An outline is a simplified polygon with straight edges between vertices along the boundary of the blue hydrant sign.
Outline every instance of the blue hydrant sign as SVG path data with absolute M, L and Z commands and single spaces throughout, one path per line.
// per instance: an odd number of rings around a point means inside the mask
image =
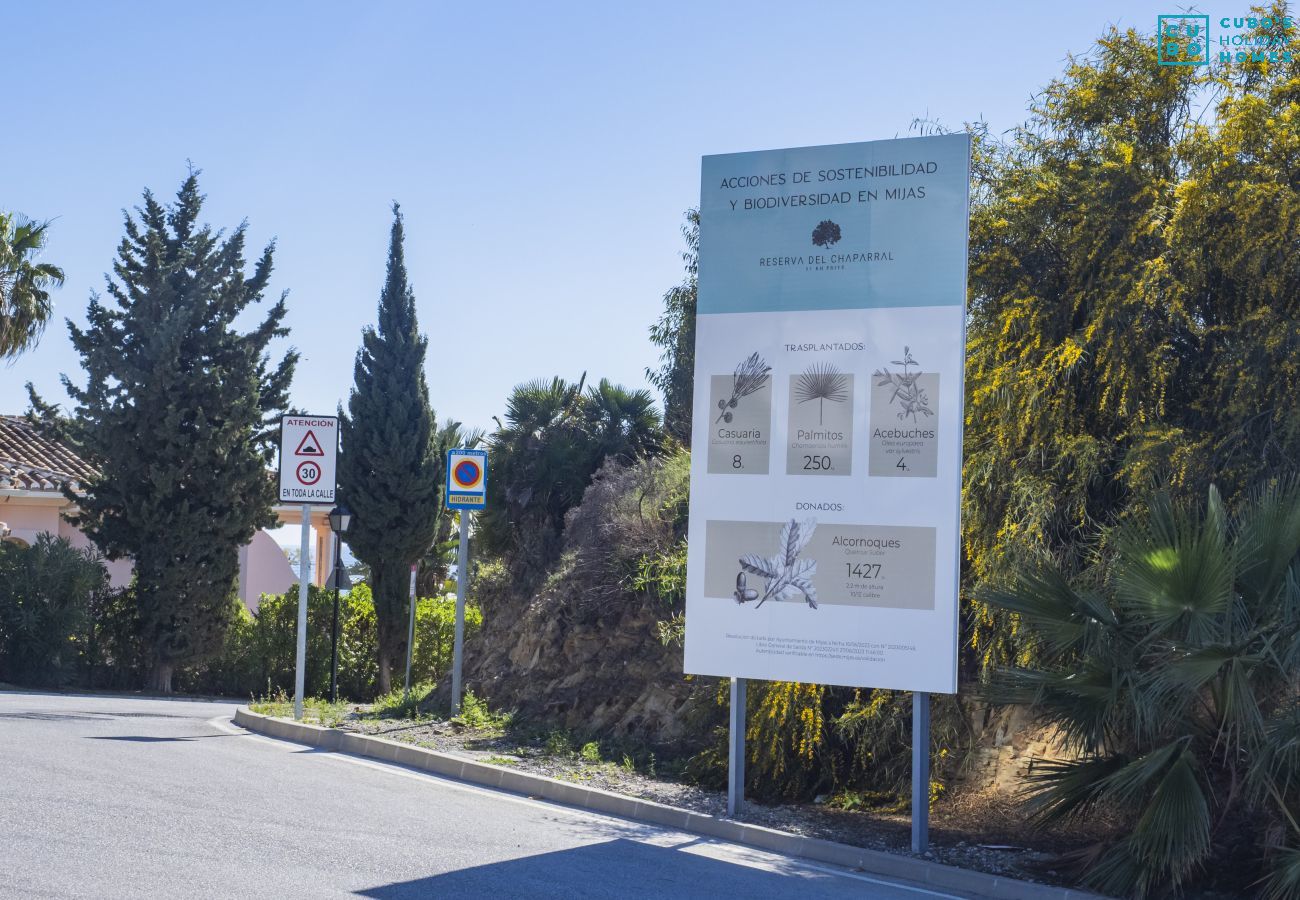
M 487 451 L 472 449 L 453 449 L 448 451 L 447 458 L 446 504 L 449 509 L 463 509 L 474 510 L 486 508 Z

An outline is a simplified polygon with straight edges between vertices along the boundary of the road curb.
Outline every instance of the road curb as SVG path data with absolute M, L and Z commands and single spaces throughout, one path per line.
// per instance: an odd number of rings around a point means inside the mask
M 633 820 L 658 825 L 784 854 L 991 900 L 1104 900 L 1097 895 L 1074 889 L 1039 884 L 968 870 L 917 858 L 807 837 L 642 800 L 547 777 L 471 760 L 401 742 L 265 716 L 241 707 L 236 710 L 235 723 L 253 732 L 317 748 L 390 762 L 451 778 Z

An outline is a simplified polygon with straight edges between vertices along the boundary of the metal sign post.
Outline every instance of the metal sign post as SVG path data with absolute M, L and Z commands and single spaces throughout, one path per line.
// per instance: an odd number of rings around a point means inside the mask
M 460 515 L 457 580 L 452 677 L 452 715 L 458 715 L 461 708 L 465 599 L 469 570 L 469 548 L 468 539 L 469 525 L 472 515 L 468 510 L 463 510 Z
M 409 699 L 411 684 L 412 661 L 413 657 L 417 599 L 416 594 L 416 587 L 418 563 L 411 565 L 409 592 L 409 603 L 410 607 L 409 616 L 407 653 L 405 677 L 404 700 Z
M 733 817 L 744 810 L 745 760 L 745 740 L 747 693 L 747 679 L 732 677 L 730 689 L 730 722 L 727 815 Z
M 294 711 L 296 721 L 303 718 L 305 686 L 306 639 L 310 570 L 310 518 L 312 504 L 334 504 L 336 491 L 336 472 L 338 441 L 338 419 L 334 416 L 294 416 L 281 416 L 279 464 L 279 500 L 283 503 L 300 503 L 302 519 L 300 552 L 299 599 L 295 677 Z
M 929 757 L 930 729 L 930 698 L 927 692 L 913 692 L 912 781 L 912 815 L 911 844 L 913 853 L 924 853 L 928 847 L 930 761 Z
M 460 511 L 455 629 L 453 654 L 451 710 L 454 716 L 461 710 L 465 600 L 469 575 L 469 534 L 472 510 L 486 508 L 487 451 L 461 448 L 449 450 L 447 456 L 446 508 Z
M 295 674 L 294 714 L 296 720 L 301 720 L 303 716 L 305 678 L 306 630 L 308 604 L 310 560 L 310 523 L 311 505 L 303 505 L 301 512 L 302 519 L 300 549 L 299 598 Z

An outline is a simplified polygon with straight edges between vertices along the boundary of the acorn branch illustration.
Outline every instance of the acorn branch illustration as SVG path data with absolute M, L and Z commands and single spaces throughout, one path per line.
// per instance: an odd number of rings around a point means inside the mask
M 722 421 L 731 422 L 733 418 L 732 410 L 736 408 L 740 400 L 760 390 L 767 384 L 771 368 L 761 357 L 758 352 L 755 352 L 737 366 L 733 375 L 733 389 L 731 397 L 727 400 L 718 400 L 718 407 L 722 412 L 714 423 Z
M 740 571 L 737 576 L 734 597 L 739 605 L 757 600 L 756 609 L 769 600 L 790 600 L 801 593 L 811 609 L 818 609 L 816 589 L 812 581 L 817 565 L 816 560 L 800 558 L 800 554 L 806 546 L 816 527 L 816 520 L 810 518 L 802 522 L 792 519 L 783 526 L 776 555 L 769 557 L 749 553 L 739 559 Z M 765 587 L 760 599 L 759 591 L 748 586 L 747 573 L 765 578 Z
M 905 346 L 902 360 L 891 361 L 893 365 L 904 367 L 902 373 L 893 373 L 883 368 L 874 372 L 873 376 L 878 378 L 877 387 L 894 386 L 889 402 L 892 406 L 897 401 L 901 408 L 897 418 L 901 420 L 908 416 L 916 423 L 918 413 L 928 417 L 935 415 L 929 406 L 929 399 L 925 391 L 919 384 L 919 379 L 923 373 L 919 369 L 919 365 L 910 353 L 910 347 Z M 911 366 L 918 366 L 918 372 L 909 372 Z
M 815 400 L 819 402 L 819 425 L 824 424 L 824 403 L 828 401 L 838 403 L 847 401 L 848 376 L 829 363 L 816 363 L 797 378 L 794 394 L 796 401 L 801 404 Z

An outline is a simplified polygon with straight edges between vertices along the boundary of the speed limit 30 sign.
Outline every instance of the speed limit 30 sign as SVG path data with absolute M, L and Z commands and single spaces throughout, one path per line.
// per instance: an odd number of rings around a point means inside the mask
M 303 504 L 333 504 L 335 500 L 335 479 L 338 442 L 338 419 L 334 416 L 282 416 L 281 423 L 279 485 L 279 501 Z

